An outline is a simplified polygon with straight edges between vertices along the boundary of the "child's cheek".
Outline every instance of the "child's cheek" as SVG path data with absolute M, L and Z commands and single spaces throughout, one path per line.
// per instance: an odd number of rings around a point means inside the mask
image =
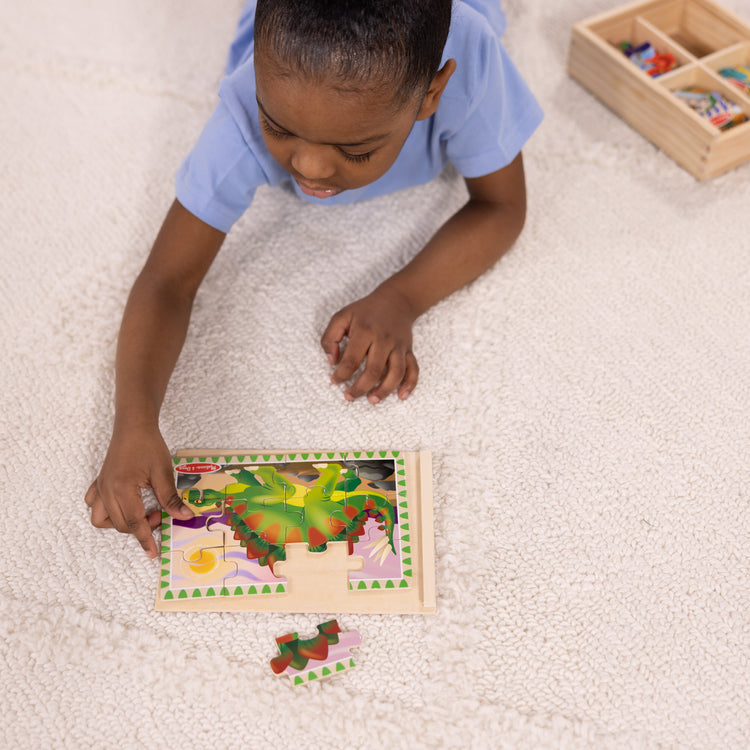
M 290 149 L 279 142 L 270 141 L 272 139 L 264 137 L 264 142 L 268 151 L 271 155 L 284 169 L 288 171 L 290 162 Z

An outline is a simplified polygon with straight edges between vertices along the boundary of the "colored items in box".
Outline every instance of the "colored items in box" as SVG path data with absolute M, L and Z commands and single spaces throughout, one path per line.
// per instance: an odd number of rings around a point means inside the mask
M 727 67 L 719 70 L 719 74 L 726 79 L 730 83 L 738 88 L 745 94 L 750 93 L 750 67 L 739 65 L 734 67 Z
M 636 46 L 629 42 L 624 42 L 619 45 L 619 48 L 628 58 L 632 62 L 645 72 L 652 77 L 656 77 L 675 68 L 677 64 L 676 58 L 670 53 L 660 53 L 654 48 L 650 42 L 646 41 L 643 44 Z
M 692 86 L 672 91 L 676 96 L 701 115 L 707 119 L 715 126 L 723 131 L 748 120 L 747 116 L 739 106 L 719 92 Z

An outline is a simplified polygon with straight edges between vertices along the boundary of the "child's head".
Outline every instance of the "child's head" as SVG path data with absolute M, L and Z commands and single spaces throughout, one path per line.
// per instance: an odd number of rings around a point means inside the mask
M 320 198 L 368 184 L 384 174 L 398 155 L 416 119 L 428 118 L 435 110 L 443 90 L 455 67 L 454 61 L 439 68 L 450 24 L 452 0 L 258 0 L 255 19 L 255 66 L 260 118 L 268 150 L 306 191 Z
M 325 78 L 337 80 L 345 89 L 385 85 L 400 102 L 424 95 L 438 70 L 450 24 L 452 0 L 258 0 L 255 19 L 255 48 L 273 52 L 276 58 L 286 66 L 289 72 L 320 79 Z

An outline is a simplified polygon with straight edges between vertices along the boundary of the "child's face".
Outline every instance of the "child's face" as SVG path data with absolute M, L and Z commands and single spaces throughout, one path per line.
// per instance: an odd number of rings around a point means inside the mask
M 325 198 L 372 183 L 384 174 L 395 161 L 420 112 L 419 101 L 410 100 L 399 106 L 386 86 L 356 91 L 341 91 L 330 81 L 292 75 L 279 66 L 271 53 L 256 50 L 255 61 L 257 99 L 264 142 L 270 153 L 296 181 L 304 193 L 320 198 Z

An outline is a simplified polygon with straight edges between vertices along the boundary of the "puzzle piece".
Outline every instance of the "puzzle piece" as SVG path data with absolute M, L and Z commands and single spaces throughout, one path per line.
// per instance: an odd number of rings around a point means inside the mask
M 271 668 L 276 675 L 286 674 L 295 686 L 332 676 L 355 666 L 350 650 L 362 644 L 360 634 L 356 631 L 341 631 L 336 619 L 317 625 L 318 634 L 311 639 L 300 640 L 297 633 L 290 633 L 276 639 L 279 655 L 270 660 Z
M 233 579 L 237 577 L 239 570 L 237 562 L 226 558 L 226 549 L 222 546 L 194 546 L 190 548 L 181 550 L 177 560 L 176 573 L 203 581 L 204 585 L 224 588 L 228 588 L 231 584 Z
M 177 471 L 176 478 L 176 486 L 183 501 L 193 506 L 195 511 L 210 507 L 219 509 L 223 513 L 223 505 L 226 493 L 225 488 L 235 480 L 226 467 L 219 464 L 210 464 L 210 466 L 219 467 L 219 469 L 201 474 L 187 474 Z M 187 463 L 187 467 L 196 466 L 196 463 Z
M 360 547 L 359 548 L 361 554 L 367 553 L 369 558 L 382 567 L 392 556 L 394 552 L 391 546 L 388 534 L 382 525 L 374 524 L 369 524 L 365 529 L 365 533 L 359 540 Z
M 222 502 L 222 507 L 215 512 L 210 512 L 200 516 L 205 519 L 205 530 L 215 538 L 215 547 L 224 549 L 224 554 L 230 548 L 240 547 L 240 541 L 235 539 L 231 528 L 228 526 L 225 511 L 225 502 Z

